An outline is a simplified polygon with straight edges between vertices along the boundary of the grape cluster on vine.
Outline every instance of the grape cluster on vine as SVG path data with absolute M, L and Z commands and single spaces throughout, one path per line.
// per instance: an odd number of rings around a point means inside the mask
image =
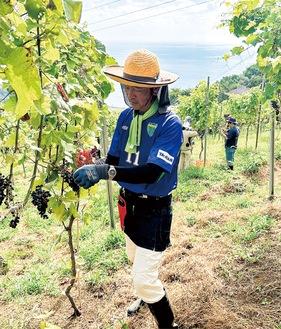
M 48 204 L 49 198 L 51 195 L 51 194 L 48 190 L 44 190 L 42 189 L 42 185 L 38 185 L 35 190 L 31 194 L 32 200 L 32 204 L 37 207 L 37 209 L 39 213 L 42 218 L 47 219 L 48 217 L 48 215 L 46 213 L 47 208 Z
M 13 218 L 10 222 L 9 226 L 12 228 L 16 228 L 18 223 L 19 223 L 19 219 L 20 219 L 19 215 L 17 211 L 12 211 Z
M 64 182 L 67 183 L 74 192 L 78 192 L 79 190 L 79 185 L 76 184 L 73 177 L 72 173 L 69 171 L 65 170 L 61 175 L 63 179 Z
M 9 176 L 5 177 L 4 175 L 0 173 L 0 205 L 2 205 L 3 201 L 7 208 L 10 207 L 10 203 L 14 200 L 14 194 L 13 196 L 14 187 Z M 20 218 L 18 212 L 19 211 L 12 210 L 11 213 L 13 217 L 14 218 L 10 220 L 10 222 L 9 226 L 12 228 L 16 228 Z
M 8 207 L 11 201 L 13 201 L 14 197 L 13 194 L 14 188 L 12 183 L 9 177 L 8 176 L 6 177 L 2 174 L 0 172 L 0 204 L 1 206 L 4 200 L 5 205 Z

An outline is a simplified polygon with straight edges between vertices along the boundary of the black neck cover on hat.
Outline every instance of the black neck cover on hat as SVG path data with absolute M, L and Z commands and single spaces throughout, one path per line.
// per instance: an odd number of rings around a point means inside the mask
M 170 102 L 169 95 L 168 86 L 164 86 L 160 88 L 159 106 L 158 111 L 160 114 L 169 112 L 170 110 L 170 108 L 169 108 L 171 104 Z

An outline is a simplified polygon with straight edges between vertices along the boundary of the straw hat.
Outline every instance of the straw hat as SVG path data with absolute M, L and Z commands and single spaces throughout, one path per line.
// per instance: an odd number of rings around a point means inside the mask
M 148 88 L 164 86 L 170 84 L 174 82 L 179 78 L 177 75 L 164 71 L 160 70 L 160 66 L 156 55 L 148 50 L 144 49 L 139 49 L 128 55 L 128 57 L 126 58 L 124 66 L 106 66 L 103 70 L 106 75 L 112 79 L 122 84 L 130 86 L 143 87 L 148 87 Z

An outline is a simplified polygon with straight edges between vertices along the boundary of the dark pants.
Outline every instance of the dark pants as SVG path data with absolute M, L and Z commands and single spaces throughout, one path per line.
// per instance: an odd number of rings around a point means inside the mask
M 157 251 L 164 251 L 167 247 L 171 245 L 170 238 L 170 234 L 172 219 L 172 195 L 160 198 L 142 198 L 133 193 L 129 192 L 125 189 L 125 194 L 121 191 L 123 197 L 126 201 L 126 211 L 124 231 L 137 246 Z

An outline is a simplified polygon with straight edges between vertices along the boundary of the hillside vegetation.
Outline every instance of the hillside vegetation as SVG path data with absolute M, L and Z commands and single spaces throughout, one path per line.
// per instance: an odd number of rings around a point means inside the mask
M 264 131 L 260 137 L 258 151 L 254 151 L 254 132 L 250 136 L 250 141 L 245 149 L 245 137 L 242 130 L 236 155 L 235 171 L 231 172 L 225 170 L 223 141 L 217 137 L 207 137 L 207 159 L 210 166 L 202 168 L 196 166 L 201 143 L 196 139 L 191 168 L 179 174 L 179 186 L 173 195 L 174 203 L 174 217 L 172 235 L 173 246 L 166 251 L 160 274 L 174 308 L 177 321 L 183 329 L 281 329 L 281 294 L 280 271 L 281 236 L 280 205 L 281 188 L 280 179 L 281 170 L 280 153 L 280 131 L 276 135 L 276 143 L 274 181 L 274 196 L 269 197 L 269 131 Z M 41 328 L 96 329 L 128 328 L 133 329 L 155 329 L 156 325 L 148 309 L 144 307 L 140 315 L 129 318 L 125 316 L 126 307 L 136 298 L 131 283 L 131 267 L 124 252 L 124 236 L 118 225 L 117 211 L 115 207 L 116 229 L 110 229 L 106 185 L 101 181 L 97 194 L 88 198 L 92 205 L 92 219 L 87 221 L 76 223 L 75 244 L 77 262 L 79 266 L 78 277 L 72 295 L 82 314 L 79 318 L 71 318 L 73 311 L 69 302 L 63 293 L 70 280 L 69 255 L 66 231 L 50 214 L 49 219 L 41 219 L 32 205 L 26 207 L 16 229 L 9 228 L 9 218 L 0 222 L 0 252 L 5 260 L 0 277 L 0 329 L 33 329 Z M 17 194 L 23 193 L 27 181 L 20 165 L 17 169 Z M 113 182 L 114 200 L 115 204 L 118 187 L 117 183 Z

